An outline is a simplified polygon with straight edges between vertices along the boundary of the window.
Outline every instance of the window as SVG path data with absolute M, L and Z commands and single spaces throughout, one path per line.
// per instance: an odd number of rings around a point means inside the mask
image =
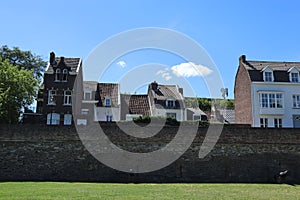
M 274 127 L 277 128 L 281 128 L 282 126 L 282 119 L 280 118 L 274 118 Z
M 273 80 L 272 73 L 272 72 L 264 72 L 264 81 L 268 82 L 272 82 L 273 81 L 272 78 Z
M 176 119 L 176 113 L 166 113 L 167 118 Z
M 260 127 L 264 128 L 267 127 L 268 127 L 268 118 L 260 118 Z
M 48 114 L 47 115 L 47 125 L 59 125 L 60 123 L 60 115 L 56 113 L 50 113 Z
M 62 81 L 66 82 L 67 80 L 68 71 L 69 70 L 65 69 L 63 71 L 63 77 Z
M 291 82 L 299 82 L 299 73 L 291 73 Z
M 300 95 L 293 95 L 293 107 L 296 108 L 300 108 Z
M 106 121 L 112 121 L 113 117 L 108 115 L 106 117 Z
M 53 105 L 57 104 L 56 103 L 55 97 L 56 95 L 56 90 L 49 90 L 48 93 L 48 104 Z
M 55 81 L 60 81 L 59 77 L 60 79 L 60 73 L 61 73 L 60 69 L 56 69 L 55 74 Z
M 65 91 L 64 92 L 64 105 L 71 105 L 71 100 L 72 92 L 69 90 Z
M 84 95 L 84 100 L 91 100 L 91 92 L 85 92 Z
M 72 115 L 70 114 L 65 114 L 64 117 L 64 125 L 71 125 L 72 123 Z
M 89 109 L 82 109 L 81 112 L 82 115 L 88 115 L 89 113 Z
M 283 95 L 280 93 L 276 93 L 272 92 L 274 93 L 260 93 L 259 95 L 260 107 L 263 108 L 283 108 Z
M 265 93 L 261 94 L 260 93 L 261 104 L 261 108 L 267 108 L 268 106 L 268 94 L 263 94 Z
M 175 106 L 175 101 L 173 100 L 167 100 L 167 107 L 170 108 L 174 108 Z
M 111 100 L 108 98 L 106 98 L 105 101 L 105 106 L 110 107 L 111 105 Z

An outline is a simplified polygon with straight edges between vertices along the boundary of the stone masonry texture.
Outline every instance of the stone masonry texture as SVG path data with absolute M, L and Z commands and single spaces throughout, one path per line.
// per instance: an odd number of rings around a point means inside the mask
M 77 134 L 75 127 L 36 125 L 0 125 L 0 181 L 62 181 L 105 182 L 143 183 L 152 182 L 160 183 L 181 182 L 197 182 L 201 183 L 208 182 L 216 182 L 227 183 L 231 182 L 260 183 L 274 183 L 274 175 L 284 170 L 290 170 L 286 180 L 293 183 L 300 183 L 300 129 L 278 129 L 270 128 L 266 129 L 254 128 L 244 125 L 236 125 L 224 126 L 221 136 L 213 150 L 203 159 L 198 158 L 199 150 L 208 128 L 199 128 L 196 137 L 188 150 L 176 161 L 167 167 L 153 172 L 137 174 L 117 171 L 106 166 L 94 158 L 83 146 Z M 103 123 L 101 126 L 111 141 L 123 149 L 134 152 L 150 152 L 158 149 L 170 142 L 178 130 L 177 126 L 166 126 L 156 135 L 150 138 L 138 139 L 127 135 L 114 123 Z

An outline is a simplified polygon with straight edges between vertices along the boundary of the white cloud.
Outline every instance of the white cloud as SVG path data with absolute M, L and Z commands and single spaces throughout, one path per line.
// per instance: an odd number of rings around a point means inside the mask
M 165 69 L 160 70 L 156 72 L 157 75 L 161 75 L 162 77 L 163 78 L 167 81 L 171 79 L 172 77 L 170 73 L 169 72 L 169 68 L 165 68 Z
M 125 61 L 121 61 L 117 62 L 117 64 L 118 65 L 123 68 L 125 68 L 127 65 Z
M 178 65 L 172 66 L 171 69 L 173 73 L 174 74 L 179 77 L 187 77 L 202 76 L 206 76 L 212 73 L 213 71 L 207 67 L 202 65 L 198 65 L 192 62 L 185 62 L 187 63 L 182 63 Z

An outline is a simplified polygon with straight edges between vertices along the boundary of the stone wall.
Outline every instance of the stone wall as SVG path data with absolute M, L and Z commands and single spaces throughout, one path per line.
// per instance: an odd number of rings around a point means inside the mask
M 246 182 L 269 183 L 274 182 L 274 175 L 283 170 L 290 170 L 286 181 L 300 184 L 300 129 L 268 129 L 252 128 L 242 125 L 232 125 L 224 127 L 221 136 L 213 150 L 203 159 L 198 158 L 199 150 L 206 133 L 207 128 L 199 128 L 196 138 L 188 150 L 174 163 L 160 170 L 148 173 L 137 174 L 121 172 L 110 168 L 97 161 L 83 146 L 74 127 L 34 125 L 0 125 L 0 181 L 68 181 L 101 182 Z M 112 142 L 124 149 L 137 152 L 149 152 L 160 148 L 172 140 L 179 127 L 171 126 L 165 127 L 160 133 L 153 137 L 145 139 L 136 139 L 125 134 L 113 123 L 104 123 L 100 125 Z

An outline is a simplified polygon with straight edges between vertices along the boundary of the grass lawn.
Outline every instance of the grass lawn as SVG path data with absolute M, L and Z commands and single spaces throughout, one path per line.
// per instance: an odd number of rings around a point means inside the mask
M 300 199 L 300 186 L 264 184 L 116 184 L 94 183 L 78 183 L 56 182 L 4 182 L 0 184 L 0 199 L 10 200 L 19 199 L 57 199 L 61 200 L 66 199 L 123 199 L 178 199 L 182 200 L 191 199 L 256 199 Z

